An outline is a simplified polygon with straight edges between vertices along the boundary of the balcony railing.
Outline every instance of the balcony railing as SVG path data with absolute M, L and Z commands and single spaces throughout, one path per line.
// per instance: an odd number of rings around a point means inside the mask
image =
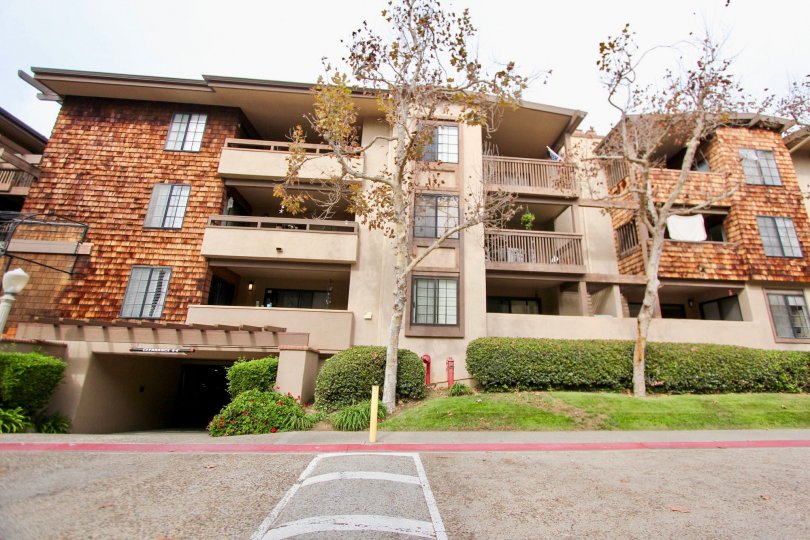
M 483 161 L 483 172 L 485 180 L 488 184 L 505 187 L 511 190 L 530 193 L 555 194 L 567 196 L 574 196 L 576 191 L 573 170 L 572 166 L 560 161 L 494 156 L 484 156 Z
M 355 222 L 324 220 L 287 218 L 272 218 L 249 216 L 222 215 L 209 216 L 208 227 L 250 228 L 267 229 L 281 229 L 291 231 L 310 231 L 344 233 L 356 234 L 359 225 Z
M 486 256 L 489 268 L 504 268 L 536 271 L 584 273 L 585 269 L 582 247 L 582 235 L 569 233 L 545 232 L 489 229 L 486 233 Z
M 244 139 L 226 139 L 220 158 L 219 173 L 225 178 L 252 179 L 273 179 L 284 178 L 287 174 L 291 143 L 287 142 Z M 328 146 L 320 144 L 300 144 L 307 158 L 298 171 L 300 178 L 320 180 L 328 179 L 341 173 L 341 165 Z M 353 168 L 362 171 L 364 165 L 363 156 L 349 158 Z
M 358 249 L 358 227 L 356 222 L 218 215 L 210 217 L 203 238 L 201 254 L 206 257 L 222 259 L 245 259 L 314 262 L 322 262 L 348 264 L 356 262 Z
M 30 188 L 34 179 L 33 175 L 23 171 L 13 170 L 0 170 L 0 192 L 4 192 L 8 191 L 12 188 Z

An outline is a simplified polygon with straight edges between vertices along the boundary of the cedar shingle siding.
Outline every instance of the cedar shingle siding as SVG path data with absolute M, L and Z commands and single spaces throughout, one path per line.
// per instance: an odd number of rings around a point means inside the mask
M 778 133 L 767 130 L 740 128 L 719 128 L 704 152 L 710 165 L 711 174 L 693 174 L 687 182 L 680 202 L 697 204 L 708 194 L 719 194 L 734 186 L 739 188 L 729 197 L 715 204 L 719 207 L 729 207 L 729 213 L 724 223 L 728 243 L 666 242 L 659 273 L 661 278 L 715 280 L 761 280 L 791 282 L 810 282 L 810 271 L 805 258 L 769 257 L 765 255 L 756 220 L 757 216 L 778 216 L 790 218 L 794 224 L 803 254 L 810 254 L 810 226 L 803 204 L 794 167 L 787 149 Z M 746 184 L 739 149 L 746 148 L 772 151 L 781 177 L 782 186 Z M 632 251 L 620 258 L 616 246 L 620 273 L 643 274 L 643 263 L 640 249 Z M 654 171 L 653 178 L 659 189 L 657 194 L 661 200 L 668 190 L 668 184 L 677 179 L 677 171 Z M 612 212 L 614 230 L 631 219 L 631 212 L 624 210 Z
M 60 290 L 52 291 L 56 312 L 63 317 L 113 319 L 119 315 L 132 265 L 169 266 L 173 271 L 161 320 L 185 321 L 188 304 L 204 302 L 208 285 L 206 260 L 199 254 L 207 217 L 222 212 L 224 188 L 217 172 L 220 153 L 226 138 L 236 136 L 240 116 L 237 109 L 107 99 L 66 97 L 42 161 L 43 176 L 33 185 L 23 211 L 55 213 L 89 225 L 87 241 L 93 244 L 91 257 L 80 257 L 74 277 Z M 181 229 L 145 229 L 143 225 L 154 184 L 160 182 L 192 185 L 186 216 Z M 208 115 L 200 152 L 177 152 L 164 149 L 171 119 L 174 112 L 202 112 Z M 33 287 L 52 287 L 42 280 L 32 279 Z

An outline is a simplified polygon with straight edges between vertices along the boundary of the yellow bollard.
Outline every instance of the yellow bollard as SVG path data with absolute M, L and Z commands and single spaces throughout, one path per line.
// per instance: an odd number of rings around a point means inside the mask
M 370 416 L 370 420 L 369 443 L 376 443 L 377 433 L 378 407 L 378 400 L 379 386 L 373 385 L 371 393 Z

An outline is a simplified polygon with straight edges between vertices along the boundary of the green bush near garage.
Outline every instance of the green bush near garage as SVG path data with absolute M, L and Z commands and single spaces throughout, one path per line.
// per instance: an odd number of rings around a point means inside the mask
M 379 385 L 382 390 L 384 379 L 386 348 L 381 346 L 356 346 L 340 352 L 326 360 L 317 378 L 315 392 L 316 408 L 330 412 L 369 399 L 372 385 Z M 398 354 L 397 385 L 397 396 L 401 398 L 422 399 L 426 396 L 425 367 L 418 355 L 408 349 L 399 349 Z
M 241 393 L 249 390 L 270 391 L 274 392 L 278 366 L 278 358 L 273 356 L 251 360 L 239 360 L 227 369 L 228 392 L 232 398 L 236 398 Z
M 471 341 L 467 349 L 467 370 L 488 391 L 565 389 L 570 390 L 619 390 L 631 388 L 633 342 L 615 340 L 575 340 L 512 338 L 482 338 Z M 795 351 L 774 351 L 722 345 L 696 344 L 650 343 L 647 350 L 646 373 L 649 391 L 675 393 L 779 392 L 798 392 L 810 390 L 810 353 Z
M 53 393 L 63 378 L 67 364 L 63 360 L 37 352 L 24 353 L 0 351 L 0 407 L 7 409 L 20 408 L 26 416 L 32 417 L 47 405 Z
M 242 392 L 227 405 L 209 423 L 207 428 L 211 436 L 222 436 L 271 433 L 289 431 L 308 430 L 320 419 L 319 415 L 308 415 L 304 409 L 293 397 L 272 391 L 266 392 L 254 389 Z

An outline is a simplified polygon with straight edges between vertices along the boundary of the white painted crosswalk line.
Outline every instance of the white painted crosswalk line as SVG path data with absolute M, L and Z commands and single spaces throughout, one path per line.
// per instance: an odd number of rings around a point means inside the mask
M 418 453 L 334 453 L 317 455 L 303 471 L 296 482 L 252 535 L 251 540 L 270 540 L 288 538 L 304 534 L 343 531 L 394 533 L 418 537 L 446 540 L 447 536 L 434 497 Z M 364 507 L 358 502 L 357 513 L 330 515 L 308 515 L 309 509 L 307 496 L 301 499 L 298 491 L 306 487 L 307 495 L 312 496 L 312 489 L 325 489 L 324 500 L 328 500 L 330 485 L 339 486 L 344 481 L 390 482 L 421 487 L 424 506 L 420 503 L 410 509 L 411 517 L 382 515 L 373 512 L 379 509 Z M 338 458 L 353 458 L 364 456 L 410 458 L 415 475 L 394 473 L 385 471 L 345 470 L 334 470 L 345 465 Z M 325 467 L 328 472 L 313 475 L 321 462 L 328 459 L 336 460 Z M 295 499 L 299 511 L 283 512 Z M 354 459 L 345 459 L 347 465 L 356 463 Z M 426 520 L 415 519 L 421 511 Z M 409 491 L 411 499 L 418 492 Z M 381 466 L 377 461 L 379 468 L 390 468 L 390 466 Z M 288 521 L 279 518 L 286 514 Z M 300 511 L 303 502 L 305 512 Z M 424 515 L 426 507 L 429 515 Z M 366 465 L 362 461 L 359 466 Z

